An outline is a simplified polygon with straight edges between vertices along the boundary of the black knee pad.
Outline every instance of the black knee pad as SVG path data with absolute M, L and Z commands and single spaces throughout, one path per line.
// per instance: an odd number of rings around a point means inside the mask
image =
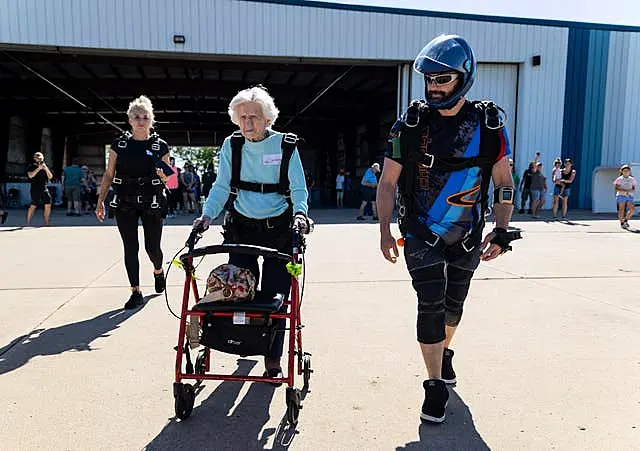
M 445 289 L 446 284 L 445 277 L 444 263 L 414 270 L 411 274 L 413 280 L 412 284 L 417 294 L 418 299 L 417 332 L 417 338 L 420 343 L 429 344 L 437 343 L 445 339 L 445 311 L 444 307 Z
M 459 268 L 452 266 L 448 266 L 447 277 L 448 281 L 444 304 L 445 310 L 446 326 L 456 327 L 460 322 L 462 315 L 464 302 L 467 296 L 474 271 Z

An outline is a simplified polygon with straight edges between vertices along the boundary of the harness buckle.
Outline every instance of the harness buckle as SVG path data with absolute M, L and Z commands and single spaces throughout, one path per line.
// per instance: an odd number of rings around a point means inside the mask
M 121 139 L 118 142 L 118 148 L 126 148 L 128 143 L 127 140 Z
M 286 143 L 295 145 L 297 142 L 297 136 L 293 134 L 288 133 L 284 135 L 283 141 Z
M 426 244 L 427 244 L 431 247 L 435 247 L 439 242 L 441 238 L 440 237 L 440 236 L 432 232 L 432 236 L 436 238 L 434 240 L 433 242 L 429 242 L 429 240 L 424 240 Z
M 476 246 L 475 245 L 468 247 L 467 246 L 467 241 L 470 239 L 468 238 L 464 240 L 461 243 L 462 248 L 468 253 L 475 249 Z
M 123 182 L 121 178 L 115 177 L 114 176 L 112 183 L 115 184 L 122 184 L 122 182 Z
M 430 169 L 433 167 L 435 159 L 435 156 L 432 154 L 425 153 L 424 155 L 423 153 L 423 161 L 420 162 L 421 165 L 426 167 L 426 168 Z M 428 163 L 423 162 L 426 158 L 428 161 Z
M 267 229 L 273 229 L 275 227 L 271 222 L 271 218 L 267 218 L 265 222 L 266 224 Z
M 237 196 L 239 195 L 239 188 L 235 186 L 231 186 L 230 189 L 230 194 Z
M 152 179 L 152 181 L 151 181 L 153 186 L 156 186 L 161 184 L 163 182 L 159 179 Z
M 151 145 L 151 149 L 154 151 L 159 151 L 160 149 L 160 145 L 156 142 Z
M 113 208 L 117 208 L 119 203 L 118 201 L 118 197 L 115 193 L 113 199 L 109 202 L 109 206 Z
M 155 195 L 154 194 L 152 202 L 150 206 L 150 208 L 155 209 L 160 208 L 160 206 L 158 202 L 157 201 L 157 196 Z M 141 197 L 140 195 L 139 197 Z
M 139 202 L 139 204 L 143 203 L 143 198 L 142 200 L 143 196 L 142 195 L 138 195 L 136 198 L 138 204 Z

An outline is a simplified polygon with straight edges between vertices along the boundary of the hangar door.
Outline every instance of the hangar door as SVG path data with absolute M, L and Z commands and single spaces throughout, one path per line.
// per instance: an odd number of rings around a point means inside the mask
M 512 150 L 515 155 L 515 138 L 517 111 L 518 64 L 502 64 L 480 63 L 477 68 L 477 74 L 475 82 L 469 93 L 465 96 L 471 100 L 479 100 L 490 99 L 505 110 L 506 114 L 506 126 Z

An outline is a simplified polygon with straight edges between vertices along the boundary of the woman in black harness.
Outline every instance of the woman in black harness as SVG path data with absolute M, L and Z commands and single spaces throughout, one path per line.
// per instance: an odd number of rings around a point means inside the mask
M 96 213 L 98 220 L 102 222 L 105 216 L 104 201 L 112 182 L 114 186 L 114 195 L 110 205 L 115 211 L 116 222 L 123 242 L 125 265 L 131 287 L 132 293 L 124 308 L 130 310 L 140 306 L 144 303 L 139 281 L 138 240 L 138 222 L 141 218 L 144 233 L 145 249 L 154 267 L 155 291 L 160 294 L 165 288 L 164 274 L 162 269 L 163 257 L 161 246 L 163 219 L 166 215 L 167 202 L 164 182 L 167 176 L 161 168 L 170 173 L 169 164 L 169 150 L 166 142 L 150 132 L 154 119 L 151 101 L 146 96 L 141 96 L 130 103 L 128 113 L 129 122 L 132 127 L 132 132 L 123 134 L 112 143 L 109 153 L 108 167 L 103 177 Z
M 257 245 L 276 249 L 287 254 L 291 253 L 292 240 L 291 225 L 304 233 L 308 227 L 307 214 L 308 209 L 305 176 L 299 154 L 296 148 L 297 138 L 293 135 L 285 135 L 271 128 L 279 114 L 271 96 L 261 86 L 240 91 L 230 102 L 229 111 L 232 121 L 241 129 L 225 140 L 222 147 L 218 174 L 204 207 L 202 217 L 194 221 L 194 227 L 201 225 L 206 231 L 212 219 L 217 217 L 225 207 L 230 211 L 225 221 L 225 243 Z M 266 257 L 263 262 L 261 289 L 265 292 L 289 295 L 291 279 L 284 261 Z M 281 331 L 277 333 L 269 355 L 265 356 L 265 377 L 282 377 L 281 360 L 283 349 L 285 320 L 280 318 L 276 324 Z M 230 254 L 229 264 L 248 269 L 260 280 L 260 271 L 256 256 L 236 254 Z

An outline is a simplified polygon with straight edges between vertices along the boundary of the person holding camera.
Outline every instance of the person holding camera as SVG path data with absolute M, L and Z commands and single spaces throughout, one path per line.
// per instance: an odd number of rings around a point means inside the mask
M 31 203 L 27 215 L 27 225 L 30 225 L 32 219 L 36 209 L 39 205 L 43 205 L 44 209 L 44 224 L 48 226 L 50 217 L 52 200 L 50 194 L 46 187 L 48 181 L 52 179 L 53 175 L 44 160 L 44 155 L 40 152 L 34 153 L 34 163 L 30 164 L 27 174 L 30 180 L 31 185 L 30 190 Z
M 105 213 L 104 199 L 113 183 L 114 190 L 113 199 L 109 204 L 114 213 L 123 244 L 125 264 L 132 293 L 124 308 L 131 309 L 139 307 L 144 303 L 139 281 L 138 238 L 138 221 L 141 219 L 144 233 L 145 249 L 154 267 L 155 291 L 160 294 L 165 288 L 164 272 L 162 268 L 163 258 L 161 243 L 163 220 L 167 216 L 168 204 L 164 183 L 172 172 L 169 163 L 169 151 L 167 143 L 155 133 L 151 134 L 151 128 L 154 122 L 152 103 L 146 96 L 140 96 L 131 102 L 127 113 L 132 132 L 127 132 L 113 141 L 109 154 L 108 167 L 104 175 L 95 213 L 100 222 L 104 221 Z

